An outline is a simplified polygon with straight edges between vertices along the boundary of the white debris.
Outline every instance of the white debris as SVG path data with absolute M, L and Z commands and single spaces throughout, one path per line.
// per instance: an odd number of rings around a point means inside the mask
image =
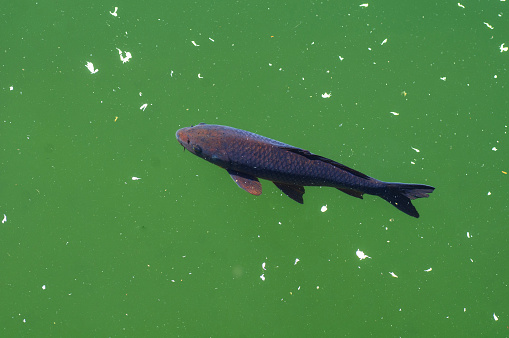
M 390 273 L 392 277 L 397 278 L 399 277 L 393 272 L 388 272 Z
M 460 3 L 458 3 L 458 6 L 462 8 L 465 8 L 465 6 Z
M 331 96 L 331 94 L 326 92 L 320 96 L 322 96 L 322 98 L 330 98 Z
M 361 260 L 368 258 L 370 258 L 370 259 L 372 258 L 368 256 L 362 251 L 360 251 L 359 248 L 356 252 L 357 257 Z
M 6 222 L 7 220 L 6 214 L 3 215 L 2 224 Z
M 495 28 L 488 23 L 486 22 L 484 22 L 484 23 L 488 28 L 493 29 Z
M 264 261 L 262 264 L 262 269 L 265 270 L 266 270 L 266 264 Z
M 11 86 L 9 88 L 11 92 L 14 88 L 12 87 L 14 86 Z
M 416 148 L 412 147 L 411 147 L 414 151 L 419 152 L 420 152 L 420 150 Z
M 262 280 L 263 281 L 265 281 L 265 277 L 263 273 L 260 277 Z
M 194 46 L 201 46 L 199 45 L 194 41 L 191 41 Z
M 214 39 L 213 39 L 209 37 L 209 40 L 213 42 L 214 42 Z
M 141 180 L 141 178 L 133 176 L 132 179 L 133 181 L 140 180 Z
M 147 108 L 148 104 L 147 103 L 143 104 L 140 108 L 140 110 L 146 111 L 144 110 Z
M 97 73 L 99 70 L 94 68 L 94 67 L 93 63 L 89 62 L 87 62 L 86 66 L 89 71 L 93 74 Z
M 396 112 L 389 112 L 392 114 L 396 116 L 397 116 L 400 114 Z
M 367 7 L 370 5 L 367 3 L 365 3 L 358 6 L 362 7 Z
M 46 289 L 46 285 L 43 285 L 42 288 L 42 290 L 45 290 Z
M 129 61 L 132 57 L 132 55 L 131 53 L 126 51 L 125 54 L 127 56 L 123 57 L 123 52 L 119 48 L 115 48 L 118 50 L 120 56 L 120 60 L 124 63 L 129 62 Z
M 495 321 L 498 321 L 499 319 L 498 315 L 497 317 L 495 313 L 493 313 L 493 317 Z
M 198 74 L 198 78 L 203 79 L 203 78 L 199 72 Z
M 493 151 L 497 151 L 498 149 L 495 147 L 492 148 Z
M 296 258 L 294 264 L 295 266 L 300 260 L 298 258 Z
M 509 49 L 509 47 L 504 47 L 505 43 L 502 43 L 501 47 L 500 45 L 500 52 L 507 52 Z
M 488 192 L 487 195 L 490 196 L 491 194 L 491 192 Z
M 423 271 L 428 272 L 432 271 L 432 269 L 431 267 L 428 269 L 427 269 Z
M 383 45 L 389 40 L 387 38 L 383 40 L 381 44 L 382 45 Z
M 445 77 L 441 77 L 439 78 L 443 81 L 446 81 L 446 77 L 444 76 Z
M 114 16 L 116 17 L 119 15 L 117 13 L 118 7 L 115 7 L 114 12 L 112 12 L 110 11 L 109 13 Z
M 471 238 L 472 237 L 468 231 L 467 232 L 467 238 Z
M 325 205 L 321 207 L 321 212 L 326 212 L 327 210 L 327 205 Z

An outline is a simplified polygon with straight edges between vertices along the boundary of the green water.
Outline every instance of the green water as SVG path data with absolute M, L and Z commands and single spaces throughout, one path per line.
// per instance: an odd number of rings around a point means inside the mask
M 168 2 L 120 3 L 116 18 L 113 5 L 98 1 L 58 3 L 42 1 L 26 3 L 10 2 L 2 5 L 0 60 L 0 218 L 7 217 L 0 225 L 0 332 L 1 336 L 182 336 L 186 337 L 317 336 L 509 336 L 508 203 L 508 53 L 499 46 L 509 44 L 508 2 L 497 1 L 432 3 L 386 1 L 361 7 L 361 2 Z M 264 193 L 256 198 L 237 187 L 226 172 L 184 151 L 175 139 L 176 129 L 201 122 L 222 124 L 252 131 L 333 159 L 381 180 L 430 184 L 437 188 L 430 198 L 413 202 L 422 218 L 412 219 L 376 196 L 355 199 L 332 188 L 307 187 L 303 206 L 285 196 L 270 182 L 262 181 Z M 123 64 L 117 48 L 133 56 Z M 355 253 L 359 249 L 372 258 L 360 260 Z M 93 75 L 85 66 L 90 61 L 98 72 Z

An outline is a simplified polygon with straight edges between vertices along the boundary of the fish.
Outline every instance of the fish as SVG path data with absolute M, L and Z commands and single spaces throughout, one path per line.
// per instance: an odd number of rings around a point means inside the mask
M 413 217 L 418 218 L 419 214 L 411 201 L 420 198 L 426 198 L 434 191 L 434 187 L 422 184 L 411 184 L 380 181 L 347 166 L 322 156 L 317 155 L 303 149 L 247 131 L 227 126 L 200 123 L 193 126 L 179 129 L 176 133 L 176 138 L 183 147 L 193 154 L 226 170 L 237 185 L 244 190 L 253 195 L 258 196 L 262 194 L 262 186 L 259 179 L 271 181 L 285 194 L 296 202 L 303 204 L 303 196 L 305 192 L 305 186 L 314 186 L 333 187 L 351 196 L 362 199 L 364 194 L 379 196 L 401 211 Z

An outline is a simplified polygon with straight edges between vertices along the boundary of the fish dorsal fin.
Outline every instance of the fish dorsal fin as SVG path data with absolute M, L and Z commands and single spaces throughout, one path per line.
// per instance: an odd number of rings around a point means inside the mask
M 305 157 L 311 160 L 316 160 L 325 162 L 348 172 L 354 175 L 364 179 L 370 179 L 372 178 L 360 172 L 325 157 L 314 154 L 308 151 L 299 148 L 289 147 L 282 147 L 280 148 Z
M 227 170 L 231 177 L 238 186 L 251 194 L 258 196 L 262 194 L 262 188 L 261 184 L 257 178 L 251 175 L 239 172 L 232 170 Z

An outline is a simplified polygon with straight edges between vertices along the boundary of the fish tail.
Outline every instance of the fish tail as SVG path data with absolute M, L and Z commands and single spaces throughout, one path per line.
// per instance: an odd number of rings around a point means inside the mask
M 389 183 L 388 182 L 383 191 L 379 196 L 381 197 L 401 211 L 413 217 L 419 218 L 419 214 L 411 202 L 413 199 L 429 197 L 429 193 L 432 193 L 435 188 L 431 186 L 420 184 Z

